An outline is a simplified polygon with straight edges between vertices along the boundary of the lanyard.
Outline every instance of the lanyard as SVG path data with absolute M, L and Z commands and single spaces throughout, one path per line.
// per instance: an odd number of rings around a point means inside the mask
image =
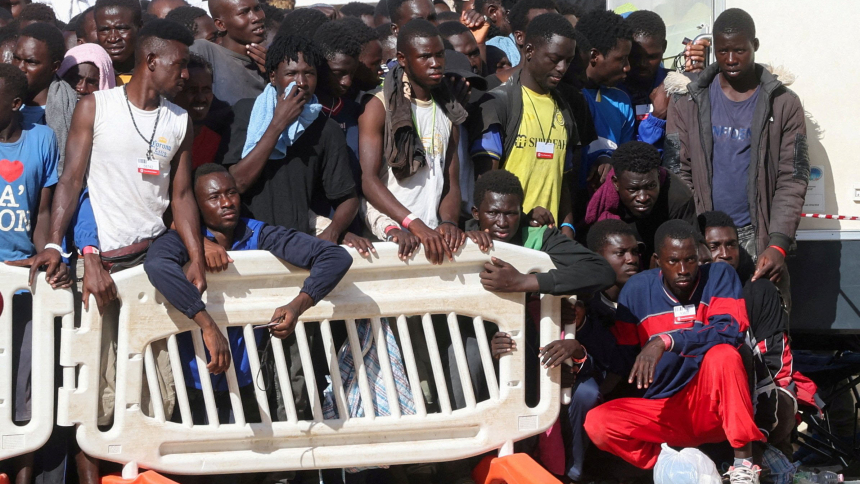
M 552 131 L 554 127 L 554 122 L 555 116 L 558 112 L 558 107 L 554 99 L 553 102 L 553 112 L 551 118 L 551 124 L 548 135 L 544 135 L 541 121 L 536 109 L 536 107 L 530 94 L 529 93 L 527 88 L 523 88 L 526 95 L 529 99 L 532 105 L 535 116 L 540 128 L 542 136 L 545 141 L 550 141 L 549 137 L 551 136 Z
M 437 104 L 431 97 L 431 102 L 433 105 L 432 119 L 431 136 L 430 135 L 431 141 L 430 154 L 435 157 L 435 144 L 436 124 Z M 414 112 L 413 111 L 412 115 L 415 128 L 423 145 L 423 138 L 421 134 L 420 127 Z

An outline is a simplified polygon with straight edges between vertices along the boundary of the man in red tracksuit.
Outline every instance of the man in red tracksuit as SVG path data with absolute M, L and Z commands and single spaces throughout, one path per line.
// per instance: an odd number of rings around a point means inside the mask
M 695 229 L 682 220 L 670 220 L 659 227 L 655 239 L 658 268 L 632 276 L 620 293 L 613 332 L 619 344 L 632 348 L 641 347 L 628 380 L 646 391 L 643 398 L 624 398 L 610 401 L 592 410 L 586 418 L 585 429 L 595 445 L 641 468 L 652 468 L 656 462 L 662 442 L 677 447 L 695 447 L 701 444 L 729 440 L 736 458 L 728 474 L 732 483 L 758 484 L 759 467 L 753 465 L 751 442 L 765 439 L 755 424 L 747 376 L 738 348 L 745 343 L 745 333 L 749 325 L 740 282 L 736 272 L 727 264 L 712 264 L 699 267 Z

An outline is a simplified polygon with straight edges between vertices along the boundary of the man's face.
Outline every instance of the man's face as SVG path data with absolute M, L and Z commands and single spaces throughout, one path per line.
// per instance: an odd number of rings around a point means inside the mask
M 95 19 L 98 43 L 106 50 L 115 66 L 126 62 L 133 57 L 134 53 L 138 27 L 134 22 L 134 13 L 130 8 L 112 6 L 95 10 Z
M 628 171 L 623 171 L 612 178 L 615 187 L 618 192 L 621 203 L 625 206 L 632 216 L 636 218 L 643 218 L 648 216 L 653 210 L 660 192 L 659 171 L 655 169 L 645 174 L 635 173 Z
M 416 37 L 411 40 L 406 47 L 405 52 L 397 52 L 397 61 L 405 70 L 410 81 L 428 89 L 434 88 L 442 82 L 445 64 L 444 47 L 441 37 Z
M 59 67 L 59 62 L 52 62 L 50 56 L 47 45 L 43 42 L 30 37 L 23 36 L 18 39 L 13 56 L 13 63 L 26 75 L 28 83 L 28 91 L 30 96 L 34 96 L 49 86 L 53 76 Z
M 472 32 L 464 32 L 464 33 L 449 37 L 448 40 L 456 51 L 467 56 L 469 60 L 473 72 L 477 74 L 481 74 L 482 60 L 479 47 Z
M 667 238 L 661 248 L 657 253 L 657 263 L 661 270 L 667 286 L 672 293 L 680 299 L 687 300 L 692 293 L 698 277 L 698 245 L 694 238 L 679 240 Z
M 95 15 L 94 10 L 92 10 L 82 17 L 81 22 L 83 22 L 83 29 L 85 33 L 85 37 L 82 39 L 78 39 L 78 44 L 89 43 L 99 43 L 97 28 L 95 21 Z
M 612 87 L 623 81 L 626 77 L 627 73 L 630 69 L 629 58 L 632 46 L 632 41 L 625 39 L 618 39 L 615 48 L 611 49 L 605 56 L 594 48 L 591 52 L 590 65 L 588 76 L 600 85 Z
M 737 232 L 733 227 L 708 227 L 705 231 L 705 241 L 712 257 L 714 261 L 718 262 L 722 261 L 728 263 L 737 270 L 740 263 L 740 250 Z
M 299 95 L 305 97 L 308 101 L 316 90 L 318 79 L 318 73 L 316 68 L 305 61 L 303 53 L 299 52 L 297 56 L 298 60 L 297 62 L 288 59 L 280 63 L 276 71 L 270 74 L 270 81 L 276 86 L 279 97 L 283 97 L 285 88 L 292 82 L 296 82 L 296 88 L 299 89 Z
M 348 92 L 352 85 L 353 79 L 358 63 L 357 59 L 338 52 L 333 56 L 331 60 L 327 60 L 328 71 L 325 76 L 325 81 L 327 89 L 330 95 L 337 98 L 343 96 Z
M 183 0 L 155 0 L 150 3 L 147 12 L 154 15 L 159 18 L 164 19 L 169 12 L 181 6 L 189 5 Z
M 537 84 L 545 91 L 556 87 L 573 61 L 575 54 L 575 40 L 558 35 L 553 35 L 549 42 L 540 42 L 536 45 L 530 43 L 526 44 L 525 53 L 527 60 L 526 67 Z
M 629 279 L 640 271 L 640 251 L 638 241 L 631 235 L 613 234 L 608 237 L 606 243 L 598 253 L 608 261 L 610 265 L 616 273 L 616 286 L 623 287 Z
M 160 48 L 158 55 L 152 54 L 148 62 L 151 62 L 154 68 L 152 76 L 156 90 L 162 95 L 171 100 L 183 89 L 185 84 L 189 77 L 189 73 L 187 67 L 190 55 L 188 46 L 176 41 L 168 41 L 166 45 Z
M 410 21 L 414 19 L 424 19 L 436 24 L 436 11 L 432 4 L 431 0 L 411 0 L 402 4 L 399 9 L 399 22 L 396 24 L 392 23 L 392 30 L 396 36 L 398 31 Z
M 635 36 L 632 45 L 629 57 L 630 68 L 630 72 L 631 77 L 644 82 L 653 81 L 656 75 L 662 61 L 666 46 L 666 39 L 656 39 L 651 37 Z
M 88 62 L 84 62 L 70 68 L 66 72 L 62 77 L 67 83 L 75 89 L 78 99 L 99 90 L 99 85 L 100 73 L 98 68 L 92 63 Z
M 231 231 L 235 228 L 239 220 L 240 195 L 233 178 L 229 173 L 218 172 L 199 177 L 195 184 L 195 195 L 203 224 L 211 230 L 224 233 Z
M 493 240 L 508 242 L 515 237 L 519 229 L 522 213 L 521 209 L 522 201 L 518 195 L 510 194 L 501 194 L 487 191 L 479 207 L 472 207 L 473 217 L 478 220 L 481 231 L 488 232 Z
M 511 28 L 508 19 L 508 10 L 505 9 L 498 0 L 488 2 L 484 2 L 481 13 L 487 17 L 493 25 L 499 29 L 502 35 L 509 35 L 511 32 Z
M 195 23 L 197 27 L 197 32 L 194 39 L 202 39 L 214 43 L 220 43 L 220 39 L 218 35 L 218 30 L 212 18 L 208 16 L 204 15 L 195 19 Z
M 382 68 L 383 56 L 382 43 L 378 40 L 373 40 L 363 45 L 354 77 L 353 82 L 357 89 L 364 91 L 368 91 L 373 89 L 379 85 L 383 72 Z
M 246 45 L 252 43 L 262 43 L 266 36 L 266 31 L 264 26 L 265 14 L 257 0 L 234 0 L 221 3 L 214 19 L 215 24 L 219 30 L 226 31 L 228 37 L 239 44 Z
M 212 74 L 208 72 L 205 68 L 196 67 L 188 70 L 189 76 L 182 90 L 174 97 L 173 102 L 187 111 L 192 120 L 193 124 L 201 124 L 208 114 L 214 96 L 212 89 Z
M 698 245 L 698 257 L 700 266 L 712 263 L 713 262 L 713 258 L 709 248 L 705 243 L 700 242 Z
M 759 47 L 759 43 L 758 39 L 750 39 L 745 33 L 736 33 L 732 34 L 714 34 L 714 54 L 721 73 L 728 79 L 736 79 L 752 72 L 755 68 L 755 53 Z

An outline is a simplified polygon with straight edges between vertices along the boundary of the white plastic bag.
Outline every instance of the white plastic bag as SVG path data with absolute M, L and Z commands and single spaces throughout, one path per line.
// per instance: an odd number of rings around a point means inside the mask
M 721 477 L 716 468 L 715 464 L 702 452 L 694 448 L 684 448 L 679 453 L 664 443 L 654 469 L 654 484 L 721 484 Z

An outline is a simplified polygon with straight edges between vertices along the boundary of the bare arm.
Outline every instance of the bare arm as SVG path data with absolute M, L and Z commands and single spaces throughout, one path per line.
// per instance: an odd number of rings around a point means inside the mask
M 191 264 L 187 272 L 187 277 L 202 293 L 205 289 L 205 261 L 203 255 L 203 251 L 198 208 L 193 194 L 191 149 L 193 142 L 193 126 L 189 117 L 185 137 L 178 152 L 171 162 L 171 207 L 174 225 L 188 252 Z
M 41 188 L 38 213 L 35 222 L 33 234 L 33 241 L 36 251 L 39 252 L 44 249 L 45 244 L 49 243 L 50 225 L 50 216 L 52 200 L 55 186 Z
M 559 206 L 558 215 L 561 222 L 559 226 L 564 223 L 573 224 L 572 199 L 570 190 L 572 174 L 568 173 L 563 176 Z M 568 227 L 562 227 L 562 233 L 573 240 L 574 237 L 574 232 Z
M 452 132 L 446 154 L 446 174 L 443 187 L 443 194 L 440 202 L 439 213 L 441 219 L 445 221 L 452 221 L 457 223 L 459 218 L 461 198 L 459 179 L 459 156 L 458 151 L 460 131 L 458 126 L 452 126 Z

